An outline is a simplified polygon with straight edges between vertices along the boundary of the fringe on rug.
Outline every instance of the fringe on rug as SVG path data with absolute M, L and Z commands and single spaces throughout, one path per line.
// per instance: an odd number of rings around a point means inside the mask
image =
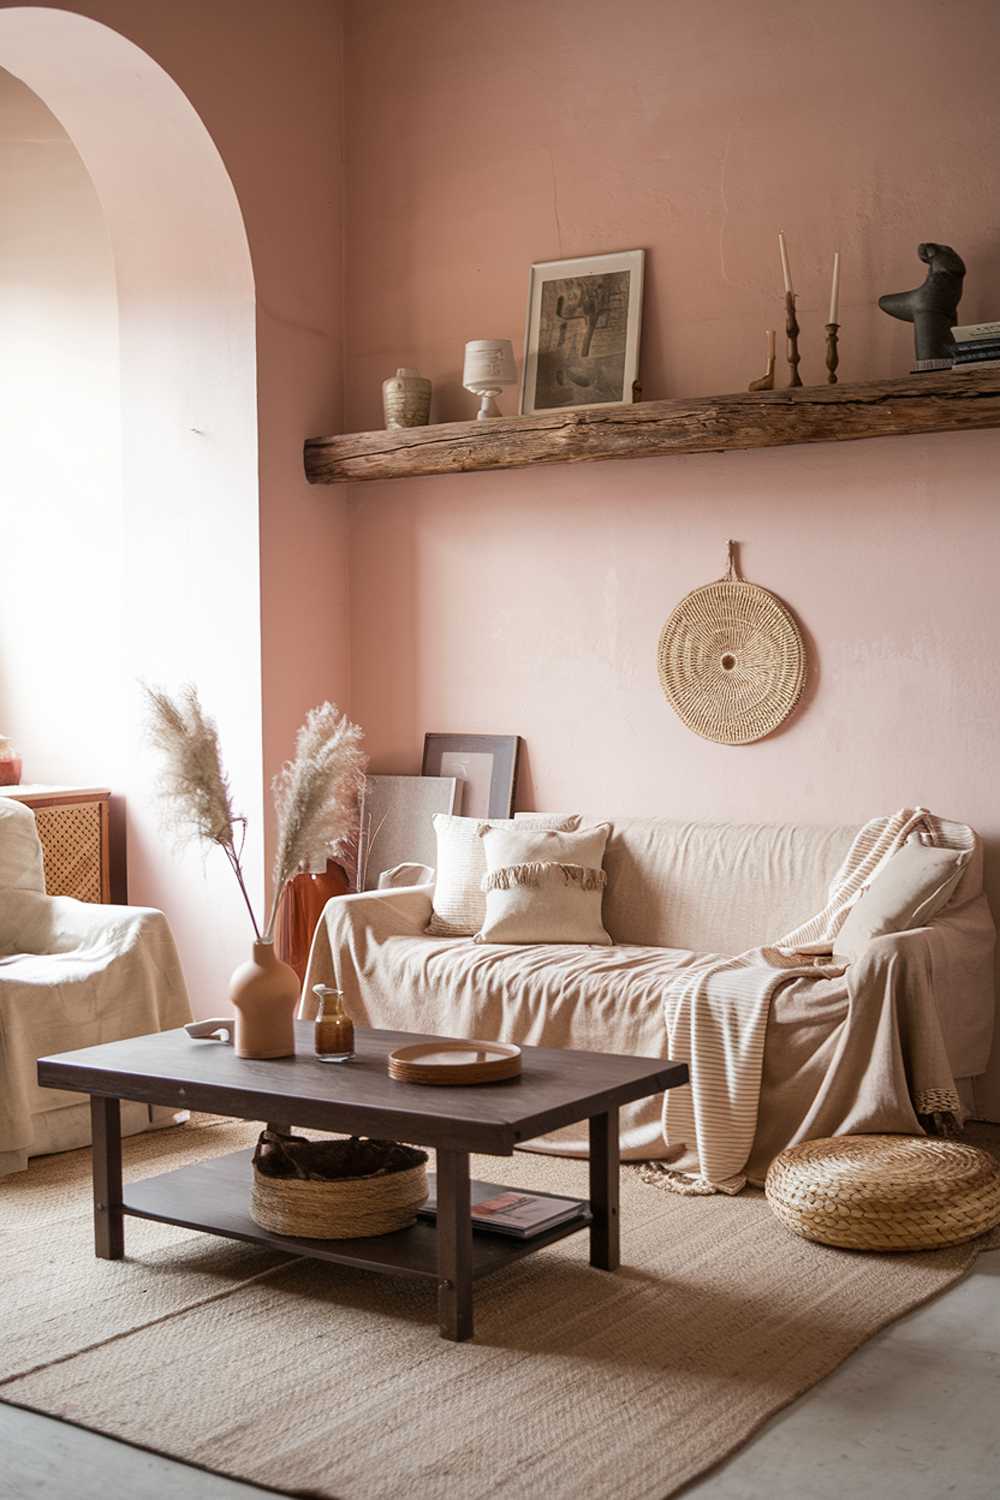
M 583 867 L 577 864 L 539 861 L 517 864 L 489 872 L 482 878 L 481 887 L 485 893 L 497 890 L 509 890 L 516 887 L 539 888 L 551 872 L 557 871 L 562 875 L 564 884 L 576 886 L 585 892 L 601 890 L 606 886 L 607 876 L 605 870 Z
M 746 1186 L 746 1179 L 742 1177 L 731 1179 L 725 1184 L 713 1184 L 699 1174 L 690 1174 L 678 1171 L 664 1162 L 648 1161 L 636 1163 L 623 1163 L 624 1167 L 644 1182 L 661 1190 L 680 1196 L 711 1196 L 719 1193 L 730 1196 L 736 1196 Z

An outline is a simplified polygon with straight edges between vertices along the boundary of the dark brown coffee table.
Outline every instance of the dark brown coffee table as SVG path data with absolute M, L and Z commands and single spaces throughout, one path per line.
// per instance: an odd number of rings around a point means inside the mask
M 437 1282 L 441 1336 L 455 1341 L 472 1337 L 472 1281 L 582 1229 L 589 1228 L 591 1265 L 611 1272 L 619 1267 L 619 1109 L 623 1105 L 688 1081 L 687 1067 L 661 1059 L 524 1047 L 522 1076 L 501 1083 L 468 1087 L 429 1087 L 396 1082 L 387 1075 L 386 1054 L 398 1045 L 432 1038 L 405 1033 L 358 1029 L 356 1060 L 338 1067 L 319 1063 L 312 1053 L 312 1026 L 297 1022 L 297 1056 L 268 1062 L 239 1059 L 226 1043 L 192 1040 L 182 1029 L 109 1043 L 38 1060 L 39 1084 L 92 1095 L 95 1253 L 114 1260 L 124 1256 L 124 1215 L 159 1220 L 308 1257 Z M 352 1240 L 313 1240 L 270 1234 L 249 1217 L 251 1151 L 244 1151 L 122 1186 L 119 1102 L 122 1098 L 268 1123 L 277 1128 L 301 1127 L 395 1139 L 434 1148 L 437 1159 L 437 1219 L 390 1235 Z M 527 1241 L 471 1231 L 469 1153 L 509 1156 L 523 1143 L 582 1119 L 590 1120 L 589 1209 L 585 1215 Z

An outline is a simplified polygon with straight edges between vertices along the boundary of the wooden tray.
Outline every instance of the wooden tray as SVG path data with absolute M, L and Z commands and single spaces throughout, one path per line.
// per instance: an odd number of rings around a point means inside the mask
M 488 1041 L 443 1039 L 433 1041 L 399 1047 L 388 1055 L 388 1070 L 390 1077 L 403 1082 L 431 1085 L 472 1085 L 500 1081 L 521 1075 L 521 1049 L 514 1045 Z

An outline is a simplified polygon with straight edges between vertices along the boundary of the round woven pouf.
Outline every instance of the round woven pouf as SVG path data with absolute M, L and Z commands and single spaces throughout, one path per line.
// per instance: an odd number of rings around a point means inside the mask
M 733 746 L 763 739 L 785 720 L 799 700 L 805 680 L 806 652 L 798 627 L 786 607 L 768 590 L 737 577 L 731 557 L 730 576 L 690 592 L 675 608 L 661 631 L 656 661 L 663 693 L 686 726 L 706 739 Z
M 786 1149 L 774 1159 L 766 1177 L 765 1192 L 772 1211 L 786 1227 L 805 1238 L 832 1246 L 862 1250 L 907 1251 L 944 1247 L 972 1239 L 1000 1224 L 1000 1169 L 989 1155 L 974 1147 L 957 1142 L 917 1137 L 873 1135 L 814 1140 Z

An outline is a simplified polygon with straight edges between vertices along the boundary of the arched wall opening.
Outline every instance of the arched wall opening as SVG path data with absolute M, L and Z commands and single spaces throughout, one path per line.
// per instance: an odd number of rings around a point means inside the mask
M 31 632 L 5 625 L 0 720 L 6 720 L 6 693 L 24 711 L 23 683 L 29 677 L 35 729 L 10 725 L 28 754 L 27 778 L 112 783 L 127 807 L 129 900 L 166 910 L 177 938 L 194 1001 L 216 1005 L 249 940 L 246 915 L 227 866 L 192 849 L 180 854 L 165 845 L 154 796 L 156 767 L 144 743 L 140 677 L 169 686 L 195 679 L 219 725 L 236 802 L 251 818 L 246 854 L 251 894 L 259 907 L 263 894 L 260 563 L 254 279 L 246 231 L 233 183 L 209 132 L 185 94 L 150 56 L 116 31 L 81 15 L 37 7 L 0 8 L 0 66 L 34 93 L 63 127 L 93 183 L 106 224 L 117 305 L 117 360 L 120 389 L 119 455 L 99 479 L 82 471 L 89 458 L 78 432 L 37 424 L 32 463 L 59 471 L 46 493 L 45 525 L 83 533 L 95 482 L 104 486 L 94 520 L 106 533 L 81 548 L 86 583 L 45 602 L 67 644 L 61 683 L 57 652 L 32 654 Z M 0 571 L 18 569 L 44 591 L 46 574 L 37 531 L 11 526 L 12 515 L 38 496 L 4 486 L 8 543 L 0 551 Z M 88 606 L 107 620 L 107 650 L 90 662 L 85 685 L 73 653 L 74 611 Z M 88 707 L 86 734 L 71 705 L 81 693 Z M 121 502 L 106 492 L 118 480 Z M 67 713 L 52 712 L 62 693 Z M 84 457 L 74 466 L 74 441 Z M 0 422 L 17 419 L 11 407 Z

